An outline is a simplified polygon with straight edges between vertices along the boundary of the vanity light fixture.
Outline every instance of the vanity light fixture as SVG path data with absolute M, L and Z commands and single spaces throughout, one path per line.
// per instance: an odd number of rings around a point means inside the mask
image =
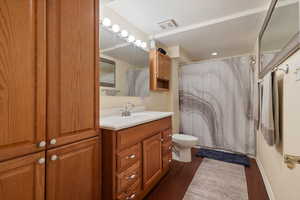
M 120 30 L 120 26 L 116 24 L 115 23 L 112 27 L 112 31 L 116 33 L 118 33 Z
M 122 30 L 120 35 L 122 35 L 120 36 L 124 38 L 128 37 L 129 33 L 128 35 L 128 31 L 124 30 Z
M 147 49 L 147 42 L 145 42 L 141 40 L 136 40 L 135 36 L 131 35 L 128 34 L 130 33 L 126 30 L 125 29 L 121 30 L 121 27 L 117 24 L 113 24 L 112 26 L 112 21 L 108 18 L 106 17 L 101 20 L 101 25 L 111 32 L 114 33 L 118 33 L 117 35 L 121 38 L 125 39 L 128 42 L 135 44 L 138 47 L 145 49 Z
M 105 27 L 110 27 L 111 25 L 111 20 L 108 18 L 104 18 L 102 22 L 102 25 Z
M 135 37 L 131 35 L 128 37 L 128 42 L 134 42 L 135 41 Z
M 213 56 L 217 56 L 218 54 L 218 52 L 214 52 L 210 54 Z

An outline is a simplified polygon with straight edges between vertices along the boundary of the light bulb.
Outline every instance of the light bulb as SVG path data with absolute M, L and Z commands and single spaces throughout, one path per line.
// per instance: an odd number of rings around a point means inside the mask
M 135 37 L 131 35 L 128 37 L 128 42 L 134 42 L 135 41 Z
M 103 26 L 105 27 L 109 27 L 111 24 L 111 20 L 108 18 L 104 18 L 102 22 Z
M 141 40 L 136 40 L 135 44 L 139 47 L 140 47 L 142 43 Z
M 112 27 L 113 32 L 117 33 L 118 32 L 120 31 L 120 26 L 116 24 L 115 23 Z
M 124 30 L 122 30 L 121 33 L 121 37 L 125 38 L 128 37 L 128 31 Z
M 214 52 L 210 54 L 213 56 L 217 56 L 218 54 L 218 52 Z
M 142 42 L 141 47 L 143 48 L 147 48 L 147 43 L 146 42 Z

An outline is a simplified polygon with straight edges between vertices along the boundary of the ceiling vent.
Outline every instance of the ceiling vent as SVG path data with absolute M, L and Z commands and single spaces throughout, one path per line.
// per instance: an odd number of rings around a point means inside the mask
M 162 30 L 168 30 L 173 29 L 178 27 L 178 26 L 175 20 L 171 19 L 169 20 L 163 21 L 158 23 L 158 24 Z

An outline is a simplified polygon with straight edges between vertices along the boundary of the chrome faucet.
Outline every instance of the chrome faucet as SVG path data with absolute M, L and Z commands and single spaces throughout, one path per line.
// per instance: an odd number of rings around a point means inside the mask
M 122 117 L 130 116 L 131 114 L 131 110 L 136 106 L 132 103 L 128 102 L 129 103 L 126 103 L 123 110 L 120 111 L 122 111 L 121 114 Z

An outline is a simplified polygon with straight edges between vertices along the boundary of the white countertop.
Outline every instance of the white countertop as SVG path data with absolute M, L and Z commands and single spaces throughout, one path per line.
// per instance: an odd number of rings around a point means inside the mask
M 149 111 L 146 111 L 142 112 L 135 112 L 131 114 L 131 116 L 122 117 L 122 116 L 115 115 L 111 116 L 101 117 L 100 122 L 100 128 L 104 129 L 113 130 L 115 130 L 114 131 L 132 127 L 138 125 L 149 122 L 168 117 L 173 115 L 173 113 L 171 112 L 159 112 Z

